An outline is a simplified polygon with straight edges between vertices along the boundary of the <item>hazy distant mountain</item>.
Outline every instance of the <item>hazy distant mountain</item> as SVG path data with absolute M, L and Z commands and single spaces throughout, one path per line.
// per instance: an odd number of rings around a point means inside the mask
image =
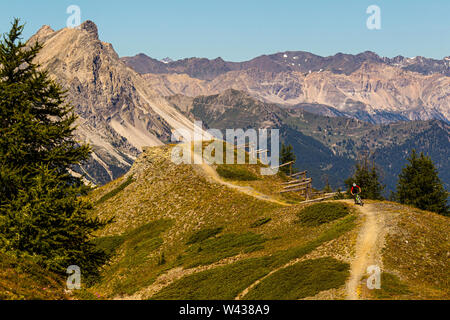
M 125 63 L 143 75 L 151 86 L 164 95 L 182 94 L 192 96 L 216 94 L 230 88 L 246 91 L 256 98 L 262 101 L 288 105 L 309 104 L 309 111 L 323 114 L 323 107 L 316 110 L 311 105 L 324 105 L 330 114 L 345 115 L 373 123 L 384 123 L 402 120 L 424 120 L 437 119 L 450 122 L 450 58 L 437 60 L 420 57 L 412 58 L 397 57 L 393 58 L 382 58 L 372 52 L 366 52 L 356 55 L 352 55 L 339 53 L 329 57 L 322 57 L 306 52 L 285 52 L 271 55 L 264 55 L 248 61 L 239 63 L 225 61 L 220 58 L 213 60 L 193 58 L 166 63 L 159 62 L 142 54 L 134 57 L 122 58 Z
M 166 73 L 166 64 L 156 59 L 151 58 L 141 53 L 131 58 L 125 57 L 121 59 L 125 64 L 132 68 L 136 71 L 143 74 L 148 73 Z
M 171 60 L 158 61 L 165 64 L 165 66 L 158 64 L 156 60 L 149 57 L 142 53 L 132 57 L 127 57 L 121 58 L 125 63 L 141 74 L 150 73 L 185 73 L 192 77 L 204 80 L 210 80 L 212 76 L 217 76 L 225 73 L 229 71 L 255 69 L 268 72 L 285 72 L 290 71 L 305 72 L 330 71 L 337 74 L 349 74 L 360 68 L 364 62 L 372 62 L 385 64 L 401 68 L 408 71 L 417 72 L 426 75 L 437 73 L 448 76 L 450 76 L 450 56 L 439 60 L 422 57 L 407 58 L 402 56 L 398 56 L 393 58 L 381 57 L 373 52 L 367 51 L 356 55 L 339 53 L 333 56 L 323 57 L 308 52 L 300 51 L 289 51 L 268 55 L 263 55 L 248 61 L 240 62 L 231 62 L 225 61 L 220 57 L 213 60 L 202 58 L 189 58 L 176 61 Z M 196 68 L 203 68 L 202 72 Z
M 112 180 L 125 173 L 130 167 L 144 146 L 161 145 L 169 140 L 173 128 L 183 128 L 192 130 L 194 124 L 169 105 L 167 101 L 148 86 L 145 80 L 121 61 L 110 44 L 99 41 L 97 27 L 92 21 L 87 21 L 78 29 L 63 29 L 56 32 L 47 26 L 42 27 L 29 41 L 33 42 L 37 40 L 45 44 L 37 58 L 38 62 L 49 71 L 51 76 L 67 90 L 67 100 L 75 107 L 75 111 L 79 116 L 76 134 L 79 139 L 90 143 L 94 149 L 90 161 L 77 171 L 86 173 L 89 179 L 95 183 L 102 184 Z
M 391 59 L 387 58 L 383 58 L 384 61 L 389 64 L 395 66 L 400 67 L 405 70 L 410 71 L 417 72 L 422 74 L 427 75 L 438 73 L 442 74 L 446 76 L 450 76 L 450 56 L 446 57 L 441 60 L 432 59 L 419 56 L 411 58 L 406 58 L 402 56 L 398 56 Z

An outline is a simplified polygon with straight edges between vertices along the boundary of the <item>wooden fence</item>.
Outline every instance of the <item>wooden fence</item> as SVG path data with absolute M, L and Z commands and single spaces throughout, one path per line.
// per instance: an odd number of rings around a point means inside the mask
M 289 165 L 290 167 L 290 174 L 287 176 L 292 180 L 282 183 L 283 189 L 280 193 L 296 192 L 300 192 L 304 196 L 306 200 L 309 200 L 312 195 L 312 178 L 307 178 L 307 170 L 300 172 L 296 173 L 292 173 L 292 164 L 295 162 L 293 161 L 278 166 L 281 167 Z

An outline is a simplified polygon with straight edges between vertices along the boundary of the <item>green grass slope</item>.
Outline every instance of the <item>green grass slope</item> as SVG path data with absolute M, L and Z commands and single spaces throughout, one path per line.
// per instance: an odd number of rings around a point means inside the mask
M 64 284 L 62 278 L 38 266 L 29 259 L 21 258 L 17 258 L 8 254 L 0 253 L 0 300 L 56 300 L 69 299 L 64 290 Z
M 389 222 L 385 239 L 385 245 L 382 251 L 385 282 L 382 281 L 382 291 L 379 295 L 374 291 L 375 298 L 386 299 L 450 299 L 450 277 L 448 272 L 450 268 L 450 218 L 433 213 L 394 203 L 385 202 L 376 204 L 379 210 L 383 210 Z
M 358 208 L 344 201 L 332 201 L 304 204 L 295 199 L 289 202 L 277 195 L 284 177 L 278 175 L 267 177 L 258 175 L 257 166 L 241 165 L 240 170 L 246 170 L 256 175 L 259 179 L 244 181 L 234 177 L 224 178 L 226 185 L 212 179 L 200 165 L 177 165 L 170 161 L 173 145 L 146 149 L 126 176 L 94 191 L 90 196 L 96 205 L 94 214 L 103 218 L 114 218 L 114 222 L 101 231 L 93 241 L 113 255 L 102 271 L 102 280 L 87 292 L 103 298 L 164 299 L 307 299 L 315 298 L 340 299 L 346 298 L 346 282 L 349 276 L 349 268 L 354 258 L 357 238 L 365 219 Z M 449 218 L 388 202 L 370 202 L 383 222 L 383 247 L 379 249 L 382 260 L 382 289 L 375 291 L 363 290 L 360 297 L 370 299 L 411 299 L 448 298 L 448 244 Z M 265 194 L 276 202 L 253 196 L 249 189 Z M 243 187 L 234 189 L 231 185 Z
M 356 217 L 345 205 L 340 206 L 347 214 L 311 227 L 300 223 L 297 215 L 305 205 L 300 204 L 284 205 L 263 200 L 212 180 L 198 165 L 177 165 L 169 160 L 173 146 L 146 148 L 143 155 L 138 159 L 128 175 L 94 191 L 90 196 L 96 204 L 95 214 L 103 218 L 115 218 L 114 222 L 99 233 L 94 241 L 101 247 L 114 255 L 103 271 L 103 280 L 92 289 L 107 298 L 120 297 L 150 298 L 173 297 L 164 290 L 170 290 L 171 286 L 184 287 L 176 281 L 191 281 L 199 287 L 198 291 L 184 296 L 180 294 L 173 298 L 209 298 L 214 297 L 231 298 L 252 281 L 291 260 L 307 254 L 322 244 L 339 237 L 353 229 Z M 243 181 L 239 179 L 224 178 L 227 182 L 271 196 L 283 201 L 278 192 L 284 179 L 279 175 L 266 177 L 258 174 L 257 166 L 241 165 L 240 171 L 247 170 L 259 178 L 255 181 Z M 210 295 L 215 285 L 229 287 L 230 291 Z M 233 281 L 229 280 L 234 275 L 248 273 L 247 282 L 238 277 Z M 210 272 L 222 280 L 212 285 Z M 205 277 L 207 281 L 204 285 L 195 277 Z M 161 279 L 166 279 L 164 287 L 160 286 Z M 254 268 L 247 265 L 259 265 Z
M 223 178 L 223 183 L 212 177 L 210 171 L 199 165 L 177 165 L 170 161 L 173 145 L 146 149 L 127 175 L 93 191 L 89 196 L 95 206 L 93 214 L 102 218 L 114 218 L 113 222 L 98 233 L 92 241 L 111 255 L 110 261 L 102 268 L 100 282 L 68 298 L 75 299 L 110 299 L 117 298 L 156 299 L 345 299 L 350 266 L 355 257 L 356 242 L 366 220 L 358 208 L 345 201 L 330 201 L 318 203 L 299 203 L 300 197 L 288 199 L 279 196 L 280 185 L 285 179 L 282 175 L 262 176 L 258 174 L 258 165 L 240 165 L 239 172 L 247 171 L 257 176 L 257 180 L 243 180 L 233 175 Z M 450 227 L 449 218 L 389 202 L 367 201 L 382 224 L 381 235 L 384 239 L 379 251 L 382 272 L 382 284 L 379 290 L 362 289 L 360 297 L 366 299 L 449 299 L 448 255 Z M 66 299 L 63 280 L 27 260 L 19 259 L 0 253 L 0 299 Z M 272 200 L 267 202 L 261 194 Z

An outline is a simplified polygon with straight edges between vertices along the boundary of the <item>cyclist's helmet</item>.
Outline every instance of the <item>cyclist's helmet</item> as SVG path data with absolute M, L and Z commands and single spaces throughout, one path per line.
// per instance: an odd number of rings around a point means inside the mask
M 353 183 L 353 187 L 356 187 L 356 183 Z

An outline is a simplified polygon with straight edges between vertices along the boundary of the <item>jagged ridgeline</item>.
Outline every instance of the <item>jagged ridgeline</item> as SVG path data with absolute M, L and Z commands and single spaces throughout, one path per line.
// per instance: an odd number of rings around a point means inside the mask
M 397 175 L 412 147 L 429 154 L 436 163 L 444 183 L 449 187 L 448 166 L 449 149 L 448 102 L 448 76 L 441 67 L 449 64 L 447 59 L 440 61 L 397 59 L 390 61 L 370 53 L 358 55 L 337 55 L 331 58 L 324 58 L 303 52 L 291 52 L 260 57 L 241 65 L 226 62 L 222 60 L 193 59 L 163 62 L 129 58 L 120 59 L 111 44 L 99 40 L 96 24 L 87 20 L 79 29 L 52 30 L 49 26 L 42 27 L 29 41 L 40 41 L 45 45 L 37 59 L 67 91 L 67 100 L 73 104 L 78 117 L 77 138 L 92 145 L 93 153 L 88 162 L 73 169 L 95 184 L 102 185 L 126 173 L 145 146 L 155 146 L 170 142 L 171 133 L 178 128 L 192 128 L 193 119 L 202 119 L 206 127 L 219 129 L 232 128 L 280 128 L 283 141 L 292 144 L 297 155 L 297 167 L 308 170 L 313 178 L 315 187 L 322 188 L 328 179 L 333 188 L 342 186 L 342 181 L 350 175 L 354 160 L 365 150 L 375 151 L 375 160 L 381 165 L 388 191 L 394 188 Z M 344 117 L 358 118 L 372 123 L 410 119 L 443 119 L 443 122 L 400 122 L 389 126 L 375 125 Z M 359 98 L 338 95 L 333 87 L 342 85 L 363 89 Z M 305 87 L 311 88 L 326 80 L 323 90 L 307 92 L 310 100 L 304 100 Z M 390 87 L 403 91 L 405 80 L 411 90 L 392 95 Z M 409 96 L 411 92 L 421 92 L 421 100 L 415 96 Z M 270 83 L 269 88 L 259 88 L 259 83 Z M 405 110 L 397 110 L 393 106 L 404 106 Z M 429 93 L 427 88 L 432 88 L 436 94 Z M 226 90 L 230 88 L 237 88 L 243 91 Z M 297 63 L 293 68 L 291 60 Z
M 339 53 L 333 56 L 323 57 L 306 52 L 285 52 L 260 56 L 248 61 L 238 63 L 225 61 L 220 58 L 212 60 L 201 58 L 192 58 L 164 63 L 140 54 L 134 57 L 123 57 L 123 61 L 138 72 L 157 90 L 163 95 L 183 94 L 191 97 L 216 94 L 231 88 L 246 91 L 258 100 L 281 104 L 286 106 L 320 104 L 321 112 L 325 110 L 332 114 L 342 114 L 373 123 L 382 123 L 403 120 L 423 120 L 438 119 L 449 122 L 449 105 L 450 57 L 446 57 L 441 60 L 430 59 L 422 57 L 406 58 L 399 56 L 392 59 L 381 57 L 372 52 L 366 52 L 355 55 Z

